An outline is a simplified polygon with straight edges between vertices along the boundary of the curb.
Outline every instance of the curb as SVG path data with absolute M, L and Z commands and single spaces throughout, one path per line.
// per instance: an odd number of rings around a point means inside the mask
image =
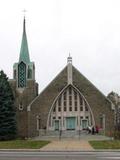
M 40 149 L 0 149 L 0 152 L 74 152 L 72 153 L 77 152 L 92 152 L 90 153 L 94 152 L 92 153 L 97 152 L 120 152 L 120 149 L 116 149 L 112 150 L 114 149 L 99 150 L 75 150 L 77 151 L 73 150 L 48 150 L 44 151 Z

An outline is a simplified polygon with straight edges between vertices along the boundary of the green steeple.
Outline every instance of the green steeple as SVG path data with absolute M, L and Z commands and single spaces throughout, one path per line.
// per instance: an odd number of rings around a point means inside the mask
M 26 33 L 25 22 L 25 18 L 24 16 L 23 27 L 23 31 L 22 40 L 20 52 L 19 62 L 23 61 L 23 62 L 27 64 L 30 63 L 30 59 L 29 54 L 28 46 Z

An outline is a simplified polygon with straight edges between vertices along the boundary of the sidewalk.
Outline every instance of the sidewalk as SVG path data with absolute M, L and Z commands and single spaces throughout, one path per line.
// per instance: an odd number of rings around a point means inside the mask
M 83 140 L 65 140 L 57 141 L 59 140 L 55 140 L 53 141 L 47 145 L 41 148 L 40 151 L 94 151 L 94 150 L 88 142 L 89 141 Z
M 71 138 L 61 138 L 61 139 L 60 141 L 59 137 L 53 136 L 54 137 L 48 136 L 43 136 L 34 138 L 34 140 L 49 140 L 52 142 L 47 145 L 41 148 L 40 151 L 95 151 L 89 143 L 88 141 L 93 140 L 109 140 L 112 138 L 100 135 L 95 135 L 83 134 L 78 138 L 79 137 Z

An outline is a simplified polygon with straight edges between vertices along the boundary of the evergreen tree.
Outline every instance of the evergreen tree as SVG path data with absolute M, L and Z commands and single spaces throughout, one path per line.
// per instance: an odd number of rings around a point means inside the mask
M 14 98 L 12 90 L 8 81 L 8 79 L 6 75 L 3 71 L 0 71 L 0 140 L 7 140 L 14 139 L 16 136 L 16 113 L 14 103 Z

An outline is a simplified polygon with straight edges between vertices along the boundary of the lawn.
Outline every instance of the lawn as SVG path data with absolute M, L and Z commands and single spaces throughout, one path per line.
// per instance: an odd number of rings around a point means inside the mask
M 38 149 L 48 144 L 49 143 L 51 142 L 47 141 L 39 141 L 25 140 L 16 140 L 12 141 L 0 141 L 0 149 Z
M 120 149 L 120 141 L 118 140 L 107 140 L 105 141 L 89 141 L 89 142 L 94 149 Z

